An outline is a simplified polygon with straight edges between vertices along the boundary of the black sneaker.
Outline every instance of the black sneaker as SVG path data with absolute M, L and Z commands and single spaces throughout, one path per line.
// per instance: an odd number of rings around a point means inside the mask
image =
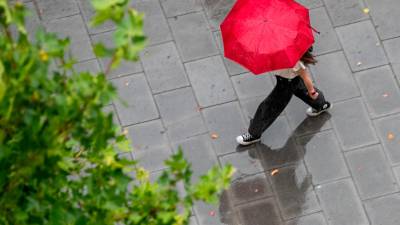
M 237 137 L 236 140 L 240 145 L 244 145 L 244 146 L 252 144 L 260 141 L 260 138 L 258 137 L 254 137 L 249 133 L 248 132 L 244 134 Z
M 310 107 L 306 110 L 306 114 L 311 117 L 314 117 L 320 115 L 322 113 L 327 111 L 332 108 L 332 104 L 328 102 L 323 106 L 324 107 L 320 110 L 319 111 L 311 107 Z

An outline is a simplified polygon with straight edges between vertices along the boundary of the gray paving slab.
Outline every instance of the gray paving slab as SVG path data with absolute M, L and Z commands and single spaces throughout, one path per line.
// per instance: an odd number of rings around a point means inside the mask
M 277 202 L 283 217 L 286 220 L 305 215 L 317 212 L 321 210 L 315 193 L 312 186 L 311 175 L 307 173 L 307 172 L 302 162 L 297 165 L 280 168 L 278 173 L 271 177 L 271 182 L 277 197 Z
M 382 116 L 386 115 L 400 112 L 400 90 L 393 75 L 392 71 L 389 66 L 384 66 L 377 68 L 368 70 L 357 73 L 355 76 L 361 89 L 362 94 L 366 102 L 367 107 L 369 112 L 372 117 Z
M 396 176 L 397 180 L 397 184 L 400 185 L 400 166 L 396 166 L 398 167 L 393 168 L 395 176 Z
M 261 140 L 262 144 L 266 145 L 272 149 L 276 150 L 279 149 L 286 147 L 285 145 L 287 144 L 289 139 L 293 138 L 293 134 L 291 129 L 286 118 L 284 116 L 280 116 L 274 122 L 262 135 Z
M 112 22 L 108 21 L 101 25 L 95 26 L 91 26 L 91 21 L 94 16 L 95 12 L 91 4 L 90 0 L 75 0 L 78 4 L 81 13 L 90 34 L 94 34 L 109 31 L 115 29 L 115 25 Z
M 314 135 L 301 138 L 299 142 L 302 146 L 304 150 L 304 159 L 308 170 L 312 175 L 312 181 L 314 185 L 336 180 L 341 179 L 339 178 L 349 177 L 350 175 L 346 164 L 340 147 L 332 130 Z
M 114 78 L 130 74 L 142 72 L 143 70 L 142 66 L 140 62 L 129 62 L 122 60 L 122 61 L 118 67 L 114 69 L 108 74 L 108 78 Z M 101 34 L 93 35 L 91 37 L 93 45 L 97 43 L 102 43 L 107 47 L 111 48 L 114 47 L 113 40 L 113 32 L 111 31 L 112 32 L 99 33 Z M 111 58 L 101 58 L 100 60 L 100 64 L 103 71 L 107 71 L 106 70 L 111 60 Z
M 196 12 L 168 19 L 178 50 L 184 62 L 202 58 L 218 54 L 218 50 L 212 34 L 210 30 L 205 16 L 203 12 Z
M 382 39 L 386 39 L 400 36 L 400 25 L 398 19 L 400 16 L 400 12 L 399 8 L 398 1 L 394 0 L 382 0 L 378 2 L 371 0 L 366 0 L 367 5 L 370 10 L 370 15 L 371 15 L 375 25 L 376 25 L 376 29 L 379 35 Z
M 135 75 L 119 78 L 112 80 L 112 82 L 118 90 L 118 93 L 122 100 L 115 101 L 115 105 L 122 124 L 124 126 L 130 125 L 147 121 L 157 119 L 159 115 L 156 107 L 149 87 L 146 82 L 144 74 Z
M 258 156 L 264 168 L 268 170 L 298 163 L 303 158 L 303 154 L 292 139 L 290 139 L 283 149 L 272 149 L 267 146 L 262 144 L 258 145 L 257 146 L 259 156 Z
M 377 130 L 378 135 L 382 144 L 384 148 L 387 153 L 391 163 L 394 164 L 400 164 L 400 150 L 399 152 L 400 146 L 400 115 L 394 115 L 396 116 L 392 116 L 379 119 L 374 121 L 375 126 Z
M 321 90 L 328 101 L 335 102 L 353 98 L 360 95 L 358 88 L 354 79 L 343 52 L 334 52 L 336 53 L 331 53 L 318 57 L 318 63 L 310 68 L 314 76 L 317 87 Z
M 236 1 L 232 0 L 202 0 L 203 4 L 211 25 L 211 29 L 214 30 L 218 30 L 220 24 L 226 16 Z
M 29 37 L 31 40 L 35 40 L 36 34 L 39 28 L 43 28 L 43 26 L 41 22 L 37 11 L 33 3 L 34 2 L 28 2 L 24 4 L 26 6 L 30 13 L 26 19 L 25 24 Z
M 238 210 L 241 220 L 243 224 L 260 225 L 264 225 L 266 222 L 266 218 L 268 218 L 268 225 L 279 225 L 283 224 L 280 218 L 278 209 L 277 209 L 275 201 L 271 198 L 266 198 L 268 199 L 264 199 L 240 206 Z M 263 217 L 258 216 L 263 214 Z
M 237 63 L 229 59 L 224 57 L 223 60 L 227 70 L 230 75 L 234 75 L 244 73 L 247 71 L 244 67 Z M 224 53 L 224 47 L 222 41 L 222 36 L 220 31 L 216 31 L 214 32 L 213 32 L 215 40 L 216 40 L 218 49 L 223 56 Z
M 219 206 L 215 205 L 206 204 L 201 202 L 196 203 L 193 208 L 196 216 L 198 220 L 199 224 L 203 225 L 240 225 L 236 211 L 230 207 L 230 201 L 229 196 L 228 198 L 224 192 L 221 197 L 220 204 Z
M 329 111 L 332 115 L 332 123 L 337 135 L 339 140 L 345 151 L 352 149 L 377 143 L 378 139 L 376 135 L 370 119 L 367 112 L 365 107 L 361 100 L 357 98 L 357 99 L 348 100 L 340 103 L 336 103 L 334 107 Z
M 118 115 L 116 114 L 116 110 L 115 110 L 113 105 L 109 105 L 105 107 L 104 108 L 104 112 L 107 113 L 111 113 L 113 116 L 113 120 L 114 124 L 118 124 L 116 125 L 120 126 L 119 119 L 118 120 Z
M 287 221 L 287 225 L 327 225 L 327 223 L 322 213 L 317 213 L 313 214 L 298 218 L 292 220 L 288 222 Z
M 190 217 L 189 224 L 190 225 L 198 225 L 197 221 L 195 216 L 191 216 L 193 217 Z
M 351 68 L 353 71 L 357 71 L 382 65 L 387 64 L 388 62 L 375 30 L 373 24 L 368 20 L 361 22 L 352 24 L 336 28 L 337 33 L 340 40 L 342 44 Z
M 186 86 L 190 85 L 189 84 L 185 71 L 184 67 L 180 60 L 174 42 L 169 42 L 164 44 L 153 46 L 146 48 L 141 54 L 141 59 L 143 66 L 145 72 L 152 90 L 154 94 L 155 93 L 166 91 Z
M 155 120 L 127 127 L 126 128 L 127 130 L 132 143 L 131 142 L 134 151 L 144 151 L 150 149 L 164 148 L 168 148 L 168 140 L 166 135 L 165 130 L 160 120 Z
M 131 6 L 137 10 L 145 14 L 143 29 L 144 27 L 144 32 L 148 39 L 150 45 L 164 42 L 172 40 L 172 36 L 165 16 L 162 10 L 159 0 L 131 0 Z
M 255 97 L 247 99 L 240 99 L 239 101 L 241 105 L 243 112 L 246 125 L 248 125 L 250 124 L 250 120 L 254 117 L 256 111 L 259 105 L 266 97 L 267 96 L 257 96 L 259 97 Z
M 327 217 L 328 224 L 333 225 L 368 225 L 369 222 L 362 206 L 362 204 L 358 196 L 354 185 L 350 179 L 346 179 L 326 184 L 321 186 L 317 191 L 318 196 L 324 213 Z
M 222 60 L 220 56 L 215 56 L 199 60 L 188 63 L 185 64 L 189 79 L 194 90 L 197 99 L 201 107 L 205 107 L 222 103 L 235 100 L 237 98 L 228 75 L 224 67 Z
M 171 17 L 186 14 L 191 12 L 195 12 L 203 10 L 200 0 L 160 0 L 162 6 L 167 17 Z
M 363 12 L 364 5 L 363 5 L 362 1 L 354 0 L 324 0 L 325 5 L 329 13 L 331 18 L 334 25 L 334 26 L 338 26 L 357 22 L 363 20 L 368 19 L 368 15 L 364 13 Z
M 155 100 L 159 108 L 162 119 L 167 126 L 185 119 L 200 115 L 200 111 L 199 110 L 198 105 L 194 96 L 192 88 L 188 87 L 166 92 L 161 94 L 155 95 Z
M 359 192 L 362 199 L 369 199 L 391 193 L 397 192 L 398 188 L 395 178 L 382 149 L 378 144 L 374 146 L 354 151 L 348 152 L 347 151 L 346 156 L 352 175 L 355 184 Z
M 135 159 L 139 160 L 139 164 L 149 171 L 154 171 L 159 170 L 165 168 L 164 161 L 169 158 L 172 153 L 168 141 L 164 128 L 160 120 L 156 120 L 148 122 L 139 124 L 127 127 L 128 133 L 132 144 L 133 150 L 132 154 Z
M 273 87 L 272 81 L 271 80 L 269 76 L 263 75 L 256 76 L 251 73 L 244 73 L 246 74 L 242 74 L 235 76 L 231 77 L 232 82 L 237 94 L 239 99 L 247 99 L 261 96 L 266 97 L 272 89 Z
M 44 20 L 48 20 L 60 18 L 69 16 L 74 15 L 79 13 L 79 9 L 77 4 L 76 4 L 75 0 L 35 0 L 37 3 L 41 17 Z
M 181 141 L 185 139 L 196 135 L 203 134 L 207 132 L 207 130 L 200 114 L 200 110 L 194 96 L 192 88 L 189 87 L 187 88 L 178 89 L 173 91 L 155 95 L 155 99 L 163 121 L 167 128 L 167 132 L 172 142 Z
M 229 188 L 228 190 L 231 194 L 232 203 L 235 205 L 246 203 L 259 199 L 265 198 L 273 195 L 272 187 L 270 183 L 266 174 L 264 173 L 254 175 L 235 180 Z
M 200 114 L 190 118 L 186 118 L 170 125 L 167 128 L 167 132 L 172 143 L 175 143 L 197 135 L 204 134 L 208 133 L 207 129 L 205 126 L 203 119 Z
M 397 79 L 400 83 L 400 38 L 393 38 L 395 39 L 388 40 L 383 42 L 384 47 L 388 56 L 389 61 L 393 69 L 393 70 L 397 77 Z
M 185 158 L 190 162 L 192 166 L 193 174 L 192 180 L 197 181 L 200 175 L 202 175 L 214 166 L 218 164 L 217 157 L 213 148 L 211 144 L 209 136 L 205 135 L 200 135 L 175 143 L 173 146 L 174 151 L 180 147 L 181 147 L 185 155 Z
M 237 144 L 235 141 L 236 137 L 247 131 L 240 108 L 238 102 L 232 102 L 226 104 L 220 105 L 202 110 L 206 125 L 208 127 L 211 136 L 216 135 L 219 137 L 213 139 L 212 142 L 218 155 L 237 151 L 236 150 Z
M 323 6 L 323 4 L 322 0 L 297 0 L 297 2 L 310 9 L 317 8 Z
M 76 15 L 68 17 L 50 21 L 45 23 L 46 30 L 49 32 L 53 32 L 58 34 L 60 38 L 64 38 L 69 37 L 70 39 L 70 52 L 74 58 L 78 61 L 82 61 L 95 58 L 90 39 L 85 27 L 85 25 L 82 19 L 81 15 Z
M 310 10 L 311 26 L 321 33 L 318 34 L 314 33 L 315 40 L 314 49 L 314 54 L 323 54 L 329 52 L 340 50 L 341 46 L 337 37 L 335 30 L 334 30 L 326 10 L 324 7 L 314 9 Z
M 315 133 L 324 130 L 330 129 L 332 127 L 329 120 L 331 116 L 327 113 L 328 114 L 323 114 L 317 117 L 309 117 L 306 115 L 306 111 L 310 106 L 307 105 L 301 100 L 299 98 L 293 97 L 289 104 L 286 108 L 285 111 L 290 127 L 294 130 L 293 133 L 294 135 L 298 136 Z
M 392 194 L 394 195 L 386 196 L 381 198 L 375 199 L 365 203 L 367 212 L 369 213 L 369 216 L 373 225 L 391 225 L 399 223 L 400 219 L 400 213 L 398 213 L 400 210 L 400 194 Z
M 91 59 L 86 61 L 85 61 L 74 64 L 74 68 L 76 71 L 77 72 L 89 72 L 93 74 L 98 74 L 102 72 L 102 71 L 99 64 L 97 59 Z
M 264 169 L 262 165 L 258 159 L 256 155 L 257 154 L 256 149 L 254 146 L 249 146 L 251 147 L 246 147 L 246 149 L 241 151 L 241 148 L 239 148 L 239 151 L 234 153 L 222 156 L 219 158 L 222 165 L 226 165 L 229 164 L 233 165 L 236 169 L 236 171 L 234 175 L 234 179 L 239 181 L 244 177 L 256 174 L 264 171 Z

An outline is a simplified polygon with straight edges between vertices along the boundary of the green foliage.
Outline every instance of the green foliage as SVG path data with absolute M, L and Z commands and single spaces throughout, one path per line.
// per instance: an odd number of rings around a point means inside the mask
M 22 3 L 18 2 L 11 6 L 4 0 L 0 0 L 0 174 L 0 224 L 114 224 L 118 223 L 152 225 L 187 224 L 193 202 L 198 201 L 215 202 L 220 191 L 228 186 L 233 170 L 230 166 L 212 169 L 195 184 L 191 182 L 192 171 L 180 150 L 166 162 L 167 168 L 156 182 L 150 182 L 147 171 L 137 165 L 137 162 L 124 159 L 118 156 L 118 151 L 130 151 L 130 145 L 127 138 L 113 122 L 111 114 L 103 112 L 103 108 L 116 98 L 116 89 L 106 80 L 106 74 L 122 60 L 137 60 L 139 51 L 145 46 L 145 38 L 143 32 L 143 16 L 134 10 L 127 8 L 128 0 L 91 0 L 96 11 L 92 24 L 97 25 L 110 20 L 117 26 L 114 37 L 115 48 L 107 48 L 101 43 L 94 44 L 95 53 L 100 57 L 112 57 L 111 62 L 105 73 L 93 74 L 86 72 L 77 73 L 72 67 L 74 59 L 66 56 L 69 43 L 69 39 L 60 39 L 55 35 L 38 30 L 35 42 L 29 41 L 24 24 L 24 18 L 27 13 Z M 50 65 L 56 65 L 57 69 L 50 70 Z M 183 186 L 183 190 L 178 192 L 179 186 Z

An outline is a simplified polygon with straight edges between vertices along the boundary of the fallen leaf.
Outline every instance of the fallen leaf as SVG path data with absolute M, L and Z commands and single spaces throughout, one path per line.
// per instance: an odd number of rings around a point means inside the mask
M 212 133 L 211 136 L 212 139 L 218 139 L 219 137 L 219 135 L 215 133 Z
M 215 216 L 216 212 L 215 214 L 215 211 L 210 211 L 209 214 L 211 216 Z
M 279 171 L 278 169 L 274 169 L 271 173 L 271 176 L 275 176 Z
M 388 132 L 387 139 L 391 141 L 392 140 L 395 138 L 394 134 L 390 132 L 389 134 Z
M 124 129 L 123 132 L 124 135 L 127 135 L 129 133 L 128 129 Z
M 370 9 L 368 8 L 364 8 L 363 11 L 366 15 L 367 14 L 370 12 Z

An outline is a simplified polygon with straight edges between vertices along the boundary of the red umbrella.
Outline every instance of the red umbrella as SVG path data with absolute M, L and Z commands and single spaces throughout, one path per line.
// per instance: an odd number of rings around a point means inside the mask
M 259 74 L 270 71 L 281 69 L 292 68 L 314 42 L 314 39 L 310 22 L 308 9 L 292 0 L 237 0 L 234 6 L 220 26 L 224 45 L 224 56 L 242 65 L 255 74 Z

